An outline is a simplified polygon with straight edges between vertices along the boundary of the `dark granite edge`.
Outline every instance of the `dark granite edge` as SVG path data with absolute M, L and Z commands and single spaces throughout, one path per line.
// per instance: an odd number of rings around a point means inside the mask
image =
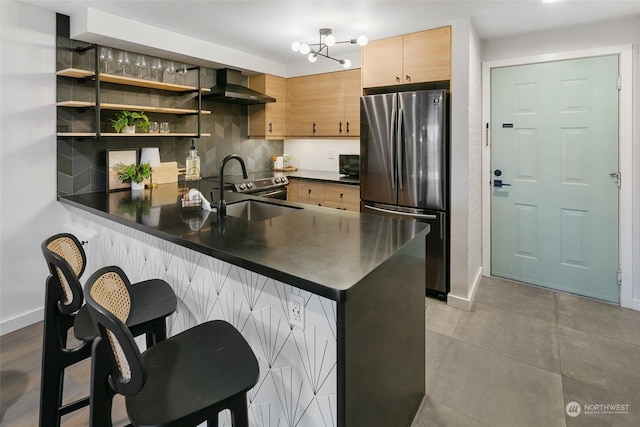
M 340 184 L 351 185 L 360 185 L 359 178 L 345 176 L 337 172 L 321 171 L 313 170 L 299 169 L 298 171 L 292 172 L 286 172 L 287 177 L 299 179 L 321 181 Z

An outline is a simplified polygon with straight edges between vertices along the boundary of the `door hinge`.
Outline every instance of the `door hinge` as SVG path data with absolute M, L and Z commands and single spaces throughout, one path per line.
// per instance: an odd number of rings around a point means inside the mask
M 620 288 L 622 279 L 621 275 L 621 271 L 619 268 L 617 271 L 617 284 Z
M 619 172 L 613 172 L 609 174 L 609 175 L 616 180 L 616 184 L 619 189 L 621 188 L 621 173 Z
M 617 76 L 617 89 L 620 91 L 622 88 L 622 81 L 621 76 Z

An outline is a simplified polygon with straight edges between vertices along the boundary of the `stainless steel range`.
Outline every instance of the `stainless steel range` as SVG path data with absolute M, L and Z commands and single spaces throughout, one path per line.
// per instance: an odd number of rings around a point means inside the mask
M 273 177 L 251 179 L 232 184 L 233 188 L 235 192 L 285 200 L 287 199 L 287 186 L 289 182 L 286 176 L 271 176 Z

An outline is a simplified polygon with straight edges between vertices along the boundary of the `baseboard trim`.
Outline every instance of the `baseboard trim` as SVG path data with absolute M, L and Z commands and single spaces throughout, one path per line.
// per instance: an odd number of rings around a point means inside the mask
M 5 320 L 0 323 L 0 336 L 10 333 L 22 328 L 33 324 L 42 321 L 44 318 L 44 308 L 40 308 L 27 313 L 26 313 L 10 319 Z
M 467 297 L 463 297 L 450 293 L 447 296 L 447 304 L 453 307 L 467 311 L 470 311 L 473 304 L 478 287 L 481 280 L 483 271 L 482 267 L 479 267 L 474 278 L 470 291 Z

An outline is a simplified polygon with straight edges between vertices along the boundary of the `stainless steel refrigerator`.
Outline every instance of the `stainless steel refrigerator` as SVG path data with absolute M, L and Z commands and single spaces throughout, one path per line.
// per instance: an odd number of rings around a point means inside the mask
M 361 97 L 360 175 L 361 201 L 361 212 L 394 216 L 428 223 L 432 226 L 426 244 L 426 291 L 442 299 L 446 298 L 449 287 L 449 228 L 448 224 L 449 190 L 448 91 L 444 89 L 378 94 Z

